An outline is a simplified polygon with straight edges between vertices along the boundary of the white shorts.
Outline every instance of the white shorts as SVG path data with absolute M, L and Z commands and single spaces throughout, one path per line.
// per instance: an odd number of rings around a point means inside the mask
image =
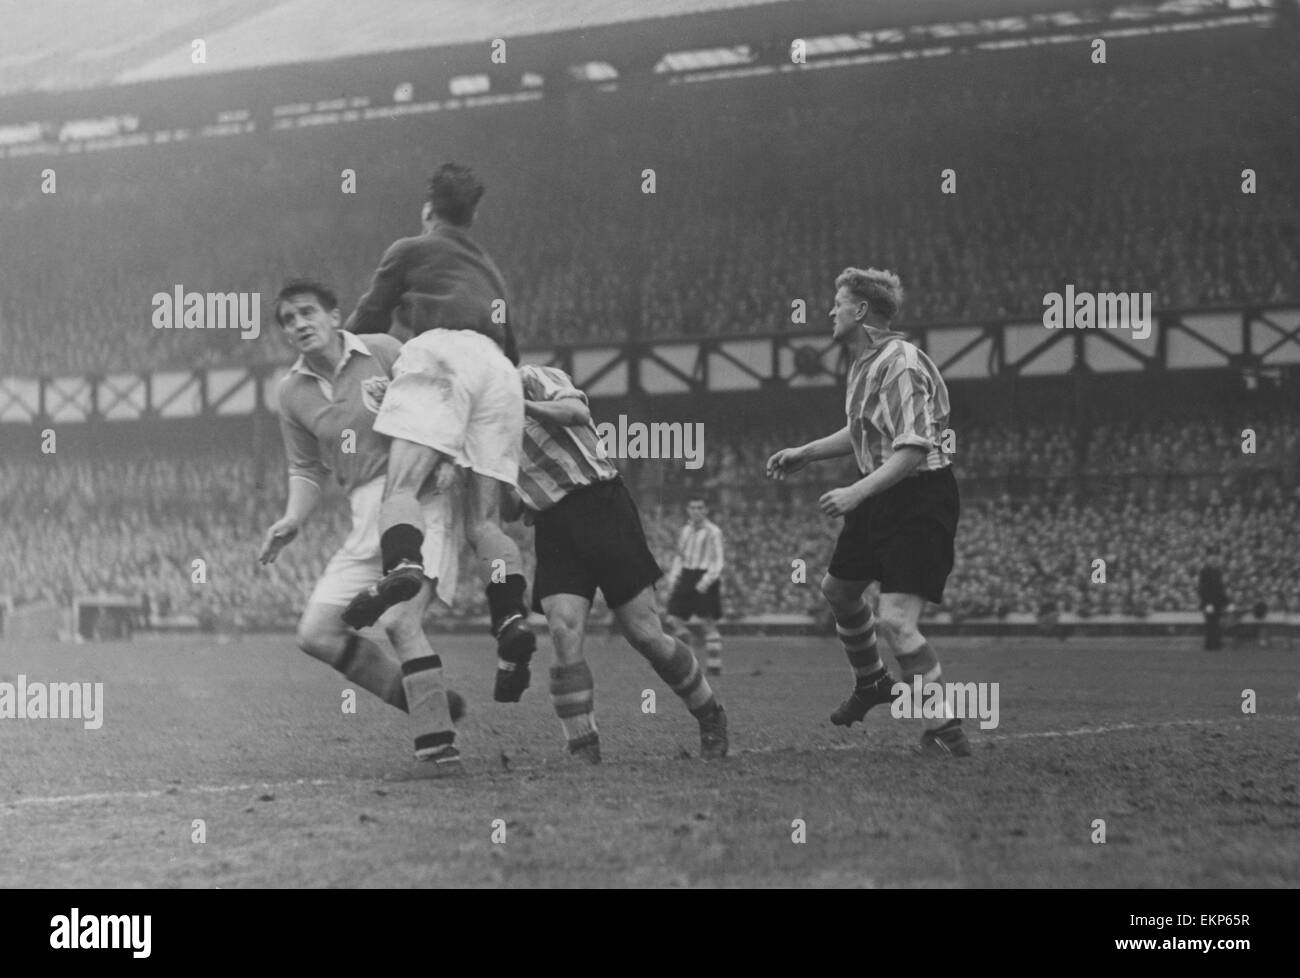
M 515 367 L 491 338 L 472 330 L 432 329 L 409 340 L 402 349 L 373 427 L 377 433 L 430 447 L 450 457 L 459 466 L 512 485 L 516 485 L 524 422 L 522 381 Z
M 309 602 L 345 607 L 357 593 L 379 580 L 383 576 L 379 524 L 384 478 L 380 477 L 357 488 L 350 495 L 352 528 L 342 547 L 333 555 L 311 595 Z M 436 578 L 436 597 L 450 607 L 457 587 L 460 553 L 464 537 L 459 501 L 462 494 L 454 486 L 448 492 L 420 497 L 424 517 L 424 538 L 422 553 L 426 577 Z

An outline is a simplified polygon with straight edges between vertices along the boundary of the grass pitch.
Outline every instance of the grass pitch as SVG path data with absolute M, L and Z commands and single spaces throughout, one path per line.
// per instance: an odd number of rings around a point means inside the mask
M 104 721 L 96 732 L 75 720 L 0 720 L 0 886 L 161 887 L 615 886 L 1080 887 L 1292 887 L 1300 885 L 1300 655 L 1283 649 L 1201 652 L 1195 639 L 934 640 L 948 680 L 1000 683 L 1000 726 L 989 731 L 967 721 L 975 756 L 938 762 L 913 756 L 920 721 L 895 720 L 880 708 L 848 732 L 826 718 L 849 689 L 849 670 L 833 639 L 726 637 L 726 673 L 716 685 L 730 715 L 733 756 L 715 764 L 699 761 L 696 724 L 642 660 L 617 637 L 589 638 L 605 764 L 592 769 L 570 761 L 546 693 L 549 641 L 543 637 L 530 690 L 519 705 L 492 703 L 493 649 L 487 636 L 435 637 L 448 680 L 470 703 L 460 739 L 468 777 L 440 782 L 384 783 L 381 776 L 406 766 L 410 745 L 404 716 L 358 690 L 356 715 L 342 712 L 344 679 L 297 651 L 287 636 L 158 639 L 84 646 L 0 643 L 0 680 L 104 682 Z M 656 691 L 656 713 L 642 712 L 644 690 Z M 1246 689 L 1256 692 L 1256 714 L 1242 713 Z M 1105 844 L 1095 843 L 1097 819 L 1105 820 Z

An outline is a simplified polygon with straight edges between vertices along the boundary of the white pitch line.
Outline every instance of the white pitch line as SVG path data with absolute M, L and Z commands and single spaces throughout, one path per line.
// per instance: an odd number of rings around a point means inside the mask
M 1141 730 L 1151 730 L 1181 726 L 1216 726 L 1226 724 L 1237 724 L 1269 720 L 1284 722 L 1300 722 L 1300 716 L 1247 716 L 1240 719 L 1178 720 L 1140 724 L 1126 723 L 1097 727 L 1089 727 L 1058 731 L 1038 731 L 1014 734 L 977 734 L 974 744 L 977 748 L 980 743 L 1084 736 Z M 730 753 L 734 754 L 767 754 L 801 749 L 792 747 L 766 747 L 762 748 L 743 748 Z M 844 751 L 865 749 L 875 745 L 867 743 L 837 743 L 815 749 Z
M 1081 728 L 1065 731 L 1045 731 L 1015 734 L 997 734 L 982 736 L 981 740 L 1003 741 L 1029 739 L 1059 737 L 1069 737 L 1136 730 L 1147 730 L 1181 726 L 1213 726 L 1231 723 L 1249 723 L 1265 720 L 1284 722 L 1300 722 L 1300 716 L 1243 716 L 1239 718 L 1211 720 L 1176 720 L 1145 724 L 1123 723 L 1109 726 L 1090 728 Z
M 379 783 L 381 778 L 365 779 L 297 779 L 289 781 L 217 785 L 178 786 L 140 791 L 97 792 L 85 794 L 21 798 L 10 801 L 0 801 L 0 815 L 15 814 L 15 809 L 33 806 L 52 806 L 100 801 L 140 800 L 187 794 L 224 794 L 255 790 L 268 791 L 303 786 L 319 786 Z M 1230 719 L 1178 720 L 1149 723 L 1123 723 L 1105 726 L 1053 731 L 1040 731 L 1012 734 L 979 734 L 975 743 L 1014 741 L 1085 736 L 1186 726 L 1219 726 L 1227 724 L 1243 724 L 1261 721 L 1300 722 L 1300 716 L 1256 716 Z M 763 755 L 802 749 L 795 747 L 738 748 L 731 755 Z M 864 742 L 832 744 L 810 749 L 837 751 L 864 750 L 876 745 Z M 509 773 L 537 771 L 539 765 L 512 766 Z
M 156 789 L 137 791 L 98 792 L 75 795 L 32 797 L 0 802 L 4 807 L 15 807 L 38 805 L 55 805 L 59 804 L 158 798 L 169 795 L 190 794 L 222 794 L 243 791 L 277 789 L 304 785 L 317 786 L 348 783 L 339 779 L 297 779 L 292 781 L 218 785 L 200 785 L 187 787 L 175 786 L 164 789 Z

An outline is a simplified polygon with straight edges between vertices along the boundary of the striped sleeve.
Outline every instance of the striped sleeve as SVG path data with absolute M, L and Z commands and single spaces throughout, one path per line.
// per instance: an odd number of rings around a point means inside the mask
M 618 478 L 617 469 L 605 458 L 596 428 L 590 420 L 582 424 L 566 425 L 544 419 L 525 417 L 523 449 L 517 484 L 525 503 L 540 512 L 554 505 L 570 493 L 585 486 Z M 566 373 L 556 368 L 527 365 L 519 370 L 525 398 L 533 402 L 551 402 L 571 397 L 587 403 L 586 395 L 574 385 Z
M 586 394 L 576 387 L 565 372 L 555 367 L 536 367 L 523 373 L 525 398 L 535 401 L 553 401 L 571 397 L 579 399 L 585 404 L 589 404 Z
M 880 428 L 890 440 L 891 448 L 916 447 L 929 451 L 934 448 L 933 391 L 931 377 L 905 346 L 882 382 L 880 392 Z

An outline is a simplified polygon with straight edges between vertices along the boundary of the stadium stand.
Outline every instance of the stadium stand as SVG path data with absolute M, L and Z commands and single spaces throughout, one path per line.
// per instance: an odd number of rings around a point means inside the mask
M 811 324 L 821 323 L 830 279 L 850 261 L 883 262 L 900 272 L 910 291 L 908 323 L 1040 317 L 1042 295 L 1064 285 L 1152 292 L 1156 309 L 1238 305 L 1300 299 L 1300 178 L 1291 94 L 1300 87 L 1300 67 L 1268 32 L 1248 32 L 1203 48 L 1164 40 L 1101 71 L 1081 74 L 1040 50 L 948 59 L 941 77 L 927 64 L 905 63 L 664 88 L 633 115 L 626 110 L 633 93 L 595 93 L 418 117 L 198 140 L 59 158 L 57 194 L 41 194 L 38 156 L 0 161 L 0 259 L 7 285 L 0 307 L 5 376 L 57 375 L 285 360 L 267 322 L 261 339 L 152 329 L 150 298 L 173 288 L 272 294 L 283 276 L 309 272 L 332 280 L 350 303 L 393 236 L 416 231 L 424 178 L 435 162 L 449 156 L 476 163 L 490 186 L 478 231 L 512 284 L 512 312 L 527 345 L 648 337 L 729 335 L 789 329 L 791 297 L 807 299 Z M 1246 166 L 1275 185 L 1266 198 L 1239 192 Z M 958 175 L 956 195 L 935 192 L 948 167 Z M 356 170 L 358 193 L 340 194 L 340 173 Z M 656 170 L 656 194 L 641 194 L 642 170 Z M 1141 161 L 1121 148 L 1149 146 Z
M 266 314 L 257 341 L 226 331 L 154 330 L 150 298 L 173 289 L 274 293 L 284 278 L 306 273 L 335 283 L 350 309 L 386 244 L 416 229 L 426 173 L 448 157 L 474 163 L 489 187 L 477 233 L 503 266 L 524 346 L 768 334 L 792 330 L 791 298 L 807 300 L 809 326 L 823 324 L 832 277 L 849 262 L 891 266 L 909 289 L 903 325 L 1039 319 L 1043 293 L 1064 287 L 1152 292 L 1156 309 L 1227 309 L 1300 299 L 1300 132 L 1293 123 L 1300 71 L 1291 43 L 1266 30 L 1203 38 L 1140 39 L 1141 54 L 1086 73 L 1044 49 L 946 57 L 941 72 L 925 59 L 657 88 L 550 92 L 536 100 L 397 118 L 232 135 L 58 156 L 58 193 L 43 194 L 39 172 L 51 162 L 35 154 L 0 158 L 0 345 L 4 377 L 61 376 L 288 362 Z M 945 610 L 956 617 L 1018 612 L 1141 613 L 1194 609 L 1193 575 L 1205 543 L 1220 542 L 1238 605 L 1300 606 L 1299 416 L 1293 403 L 1250 413 L 1221 396 L 1164 400 L 1165 408 L 1084 418 L 1023 407 L 996 418 L 967 394 L 954 415 L 965 508 Z M 282 506 L 281 459 L 266 436 L 201 447 L 0 455 L 0 587 L 19 609 L 101 591 L 137 595 L 156 617 L 183 615 L 233 628 L 290 622 L 343 533 L 346 515 L 337 496 L 272 569 L 257 569 L 253 551 Z M 694 406 L 710 425 L 705 469 L 625 461 L 664 567 L 687 492 L 706 491 L 730 546 L 726 604 L 732 615 L 806 611 L 820 603 L 815 588 L 837 525 L 816 513 L 816 496 L 848 475 L 831 465 L 775 486 L 755 478 L 770 451 L 826 432 L 825 413 L 773 410 L 760 421 L 717 400 Z M 185 2 L 136 51 L 141 78 L 165 68 L 196 6 Z M 103 84 L 102 62 L 50 74 L 53 85 Z M 22 54 L 0 46 L 0 87 L 13 87 Z M 1089 587 L 1089 561 L 1105 555 L 1115 587 Z M 1266 199 L 1239 192 L 1246 167 L 1272 186 Z M 481 611 L 476 575 L 466 574 L 459 611 Z M 1258 453 L 1240 451 L 1242 416 L 1259 431 Z M 231 0 L 220 8 L 233 25 L 259 5 Z M 794 584 L 789 569 L 792 556 L 808 559 L 810 582 Z M 209 584 L 190 585 L 192 560 L 207 561 Z M 956 172 L 957 194 L 936 192 L 946 169 Z M 357 193 L 340 193 L 342 171 L 356 171 Z M 655 170 L 655 194 L 642 193 L 645 168 Z
M 1195 610 L 1195 572 L 1208 542 L 1223 546 L 1226 578 L 1240 607 L 1263 601 L 1274 610 L 1295 609 L 1300 597 L 1300 490 L 1293 472 L 1300 439 L 1300 413 L 1293 406 L 1258 423 L 1259 454 L 1243 455 L 1230 423 L 1206 414 L 1191 425 L 1172 415 L 1134 422 L 1122 440 L 1099 424 L 1087 450 L 1075 457 L 1064 423 L 1052 421 L 1029 430 L 988 424 L 964 429 L 955 463 L 965 492 L 957 562 L 943 609 L 957 617 L 1064 611 L 1085 615 Z M 242 627 L 290 623 L 347 528 L 347 512 L 340 494 L 332 493 L 300 539 L 270 568 L 258 568 L 254 557 L 261 535 L 282 511 L 283 460 L 212 446 L 161 457 L 67 461 L 58 458 L 0 463 L 0 593 L 12 594 L 16 607 L 100 591 L 147 597 L 152 608 Z M 687 495 L 704 488 L 728 542 L 727 605 L 730 614 L 805 613 L 818 604 L 816 588 L 839 526 L 814 508 L 819 493 L 851 476 L 851 467 L 810 468 L 784 487 L 756 477 L 771 450 L 823 433 L 815 418 L 777 427 L 721 429 L 700 479 L 688 479 L 680 463 L 620 462 L 643 503 L 650 542 L 667 568 Z M 1066 476 L 1053 492 L 1017 479 L 1016 473 L 1044 459 Z M 481 612 L 478 578 L 467 565 L 457 612 Z M 1109 587 L 1090 586 L 1091 560 L 1107 559 Z M 807 560 L 809 584 L 792 582 L 791 559 Z M 190 584 L 193 559 L 206 560 L 208 584 Z M 1115 453 L 1111 446 L 1137 444 L 1140 451 Z

